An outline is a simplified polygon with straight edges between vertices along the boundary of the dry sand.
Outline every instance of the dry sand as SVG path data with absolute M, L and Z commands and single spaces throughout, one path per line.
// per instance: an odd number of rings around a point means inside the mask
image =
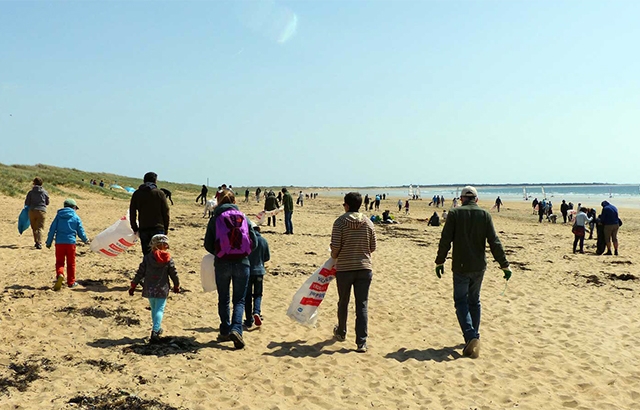
M 77 279 L 84 285 L 54 293 L 54 251 L 34 249 L 30 230 L 19 236 L 16 223 L 23 199 L 0 197 L 0 288 L 0 408 L 33 409 L 79 408 L 68 402 L 76 397 L 127 393 L 143 399 L 187 409 L 245 408 L 250 409 L 332 409 L 336 408 L 431 409 L 632 409 L 640 403 L 640 351 L 636 346 L 640 332 L 639 280 L 618 280 L 616 275 L 637 275 L 640 219 L 639 210 L 621 210 L 620 257 L 594 255 L 595 240 L 587 241 L 587 255 L 571 254 L 572 233 L 567 225 L 539 224 L 526 203 L 510 203 L 493 217 L 514 272 L 504 295 L 505 282 L 496 263 L 490 261 L 483 286 L 482 351 L 479 359 L 461 358 L 462 338 L 453 307 L 450 264 L 442 281 L 433 272 L 440 227 L 428 227 L 424 221 L 432 212 L 425 201 L 413 201 L 410 216 L 399 216 L 400 225 L 376 227 L 379 247 L 374 256 L 374 274 L 369 303 L 369 352 L 355 353 L 352 309 L 346 343 L 331 340 L 337 297 L 333 284 L 322 306 L 317 328 L 307 328 L 293 322 L 285 315 L 293 293 L 327 257 L 332 222 L 342 211 L 341 198 L 308 200 L 293 213 L 295 236 L 285 236 L 281 214 L 276 228 L 263 229 L 273 255 L 267 269 L 263 304 L 264 326 L 258 330 L 245 332 L 246 348 L 236 352 L 230 343 L 217 344 L 217 294 L 202 293 L 199 274 L 206 220 L 202 218 L 202 208 L 193 203 L 195 195 L 175 193 L 170 236 L 171 248 L 185 293 L 170 296 L 163 324 L 165 335 L 174 337 L 173 345 L 147 346 L 151 323 L 148 303 L 139 293 L 129 298 L 126 289 L 142 257 L 139 248 L 112 259 L 91 252 L 87 246 L 78 246 Z M 77 192 L 80 214 L 90 239 L 124 215 L 129 202 Z M 54 195 L 48 212 L 47 229 L 64 197 Z M 259 212 L 262 204 L 239 204 L 249 215 Z M 382 202 L 393 211 L 398 197 Z M 489 209 L 492 200 L 479 203 Z

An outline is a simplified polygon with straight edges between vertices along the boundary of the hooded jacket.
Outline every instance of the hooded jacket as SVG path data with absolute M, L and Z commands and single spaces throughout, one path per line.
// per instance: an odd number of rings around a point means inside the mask
M 449 212 L 442 232 L 435 264 L 444 264 L 447 254 L 453 242 L 452 271 L 456 274 L 476 272 L 484 272 L 486 268 L 486 259 L 485 252 L 487 241 L 495 260 L 499 263 L 501 268 L 505 268 L 509 266 L 502 244 L 496 234 L 492 221 L 491 215 L 485 210 L 481 208 L 473 201 L 459 207 L 454 209 Z
M 247 266 L 250 266 L 249 258 L 247 257 L 235 260 L 227 260 L 221 259 L 216 256 L 215 244 L 216 234 L 216 220 L 218 216 L 227 210 L 232 209 L 239 210 L 238 205 L 225 203 L 216 207 L 213 214 L 208 223 L 204 241 L 204 246 L 207 251 L 215 256 L 214 262 L 214 266 L 226 263 L 241 263 Z M 251 242 L 251 251 L 255 250 L 257 243 L 257 237 L 255 232 L 249 223 L 249 234 Z
M 372 270 L 372 266 L 371 253 L 375 251 L 377 243 L 376 236 L 373 224 L 364 214 L 357 212 L 347 212 L 336 219 L 333 225 L 330 245 L 331 251 L 331 256 L 336 259 L 336 272 L 359 270 Z
M 169 277 L 173 281 L 174 287 L 179 286 L 180 284 L 176 268 L 173 260 L 167 252 L 160 254 L 160 257 L 166 258 L 166 260 L 158 260 L 157 252 L 152 252 L 144 256 L 144 257 L 132 282 L 137 285 L 144 279 L 142 296 L 149 298 L 167 298 L 169 294 Z
M 133 231 L 157 229 L 158 228 L 163 229 L 165 234 L 168 233 L 170 218 L 169 207 L 164 193 L 157 187 L 155 183 L 148 182 L 141 185 L 133 194 L 131 199 L 129 212 L 130 218 L 130 224 Z
M 264 276 L 265 270 L 264 263 L 270 261 L 270 253 L 268 243 L 265 238 L 262 237 L 259 232 L 255 232 L 257 241 L 257 247 L 253 250 L 249 256 L 250 265 L 251 267 L 250 271 L 250 275 L 257 276 Z
M 84 242 L 88 242 L 81 220 L 72 207 L 66 207 L 57 211 L 57 214 L 52 223 L 49 230 L 45 246 L 50 247 L 55 237 L 56 244 L 76 244 L 76 235 Z
M 283 194 L 283 200 L 284 212 L 293 212 L 293 200 L 291 195 L 288 191 Z
M 602 207 L 602 212 L 600 216 L 601 221 L 603 225 L 618 225 L 619 223 L 618 219 L 619 219 L 618 211 L 616 207 L 607 201 L 603 201 L 601 204 L 603 208 Z
M 47 192 L 42 186 L 38 185 L 34 185 L 31 191 L 29 191 L 26 197 L 25 201 L 25 205 L 29 207 L 30 210 L 46 211 L 47 205 L 49 205 L 49 197 Z
M 275 193 L 271 192 L 267 195 L 267 197 L 265 201 L 264 210 L 267 211 L 271 211 L 276 209 L 280 207 L 279 206 Z

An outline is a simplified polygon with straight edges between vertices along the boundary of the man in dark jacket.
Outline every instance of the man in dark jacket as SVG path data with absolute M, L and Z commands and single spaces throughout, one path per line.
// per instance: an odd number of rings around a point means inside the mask
M 28 212 L 36 249 L 42 249 L 42 235 L 44 230 L 46 215 L 46 210 L 49 203 L 49 197 L 47 191 L 42 187 L 43 181 L 41 177 L 35 177 L 33 181 L 33 188 L 27 195 L 25 201 L 25 206 L 28 206 Z
M 279 208 L 279 206 L 275 193 L 271 190 L 269 192 L 265 201 L 264 210 L 267 211 L 273 211 Z M 274 228 L 276 225 L 276 215 L 273 215 L 268 217 L 267 222 L 268 220 L 268 226 L 272 225 L 271 224 L 272 219 Z
M 150 242 L 152 237 L 157 234 L 168 234 L 170 218 L 169 207 L 164 193 L 156 186 L 157 178 L 157 174 L 153 172 L 147 172 L 144 177 L 144 182 L 133 194 L 130 203 L 129 216 L 132 230 L 139 235 L 142 250 L 144 255 L 151 252 Z
M 604 228 L 604 237 L 607 249 L 606 255 L 612 255 L 611 248 L 611 242 L 613 242 L 615 255 L 618 255 L 618 246 L 617 233 L 619 228 L 620 222 L 617 208 L 607 201 L 601 202 L 602 208 L 602 212 L 600 218 Z
M 562 200 L 562 203 L 560 208 L 562 216 L 563 216 L 563 223 L 567 223 L 567 218 L 568 214 L 569 206 L 565 201 L 566 200 Z
M 452 268 L 456 314 L 466 343 L 463 354 L 472 358 L 477 358 L 479 354 L 479 330 L 481 314 L 480 291 L 486 266 L 485 248 L 488 241 L 491 252 L 503 271 L 505 280 L 509 280 L 512 274 L 503 248 L 494 228 L 490 214 L 477 205 L 477 190 L 471 186 L 465 186 L 461 192 L 461 197 L 462 206 L 451 210 L 448 215 L 442 232 L 436 261 L 436 274 L 439 279 L 444 272 L 444 263 L 453 242 Z
M 196 199 L 196 203 L 200 201 L 200 204 L 204 205 L 207 201 L 207 198 L 208 190 L 207 186 L 203 184 L 201 190 L 201 192 Z
M 285 227 L 286 229 L 285 234 L 293 234 L 292 214 L 293 212 L 293 200 L 291 195 L 286 188 L 282 188 L 285 220 Z

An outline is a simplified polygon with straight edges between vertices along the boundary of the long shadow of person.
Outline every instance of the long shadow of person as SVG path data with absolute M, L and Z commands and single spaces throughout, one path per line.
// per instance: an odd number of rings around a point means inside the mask
M 215 340 L 205 343 L 198 342 L 195 337 L 175 336 L 160 337 L 160 340 L 154 343 L 146 343 L 146 339 L 133 339 L 126 337 L 119 339 L 98 339 L 92 342 L 86 344 L 92 347 L 105 348 L 119 346 L 123 346 L 122 353 L 133 353 L 146 356 L 155 356 L 159 357 L 189 353 L 195 353 L 204 348 L 216 347 L 222 350 L 234 350 L 233 347 L 220 344 Z
M 297 358 L 304 357 L 318 357 L 322 355 L 330 355 L 338 353 L 348 353 L 350 350 L 343 348 L 339 350 L 323 350 L 324 348 L 333 345 L 336 341 L 333 339 L 328 340 L 309 345 L 303 340 L 298 340 L 290 342 L 270 342 L 266 347 L 270 349 L 278 349 L 273 351 L 264 353 L 262 354 L 278 357 L 293 357 Z
M 415 349 L 409 350 L 402 348 L 395 352 L 389 353 L 384 358 L 394 359 L 400 362 L 403 362 L 409 359 L 414 359 L 420 361 L 427 361 L 444 362 L 458 359 L 463 356 L 458 351 L 465 346 L 461 344 L 453 347 L 444 347 L 440 349 L 435 349 L 429 348 L 425 350 L 419 350 Z

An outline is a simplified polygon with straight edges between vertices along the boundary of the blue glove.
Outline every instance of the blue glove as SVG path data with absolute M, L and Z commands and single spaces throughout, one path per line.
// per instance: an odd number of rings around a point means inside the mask
M 512 275 L 512 271 L 508 268 L 503 268 L 504 276 L 503 278 L 507 281 L 509 280 Z
M 435 272 L 438 278 L 442 278 L 441 277 L 444 272 L 444 265 L 442 264 L 438 264 L 440 265 L 436 265 Z

